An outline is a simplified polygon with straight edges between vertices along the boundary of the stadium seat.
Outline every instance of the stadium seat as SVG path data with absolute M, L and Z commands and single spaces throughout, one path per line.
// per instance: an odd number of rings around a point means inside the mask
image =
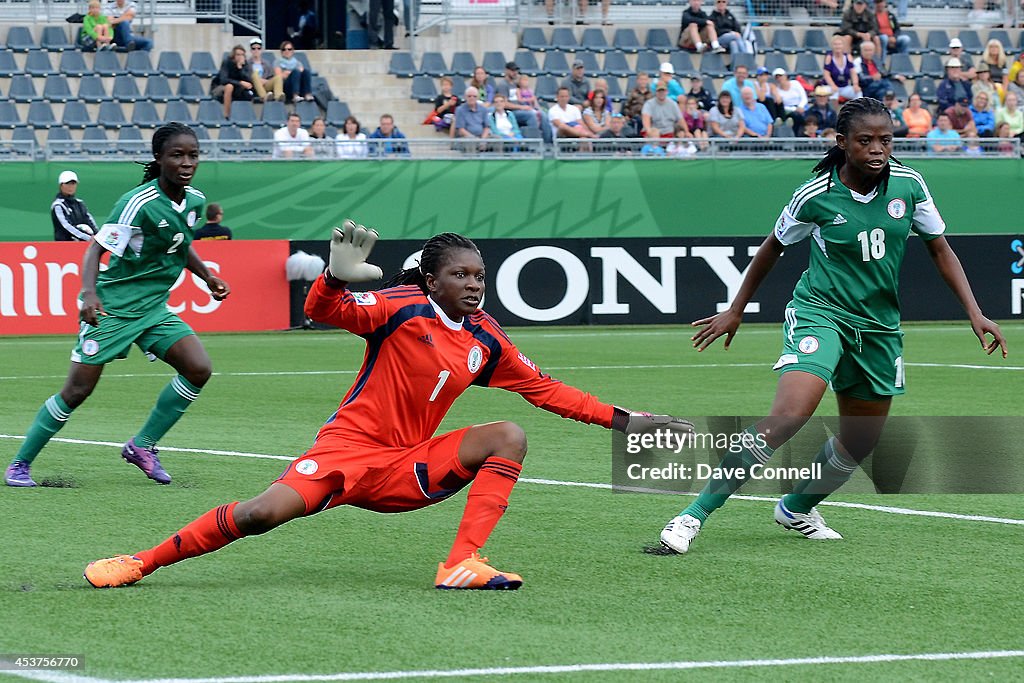
M 41 152 L 38 141 L 36 136 L 35 129 L 25 126 L 20 126 L 14 129 L 12 136 L 12 140 L 16 142 L 31 142 L 34 146 L 33 151 L 29 153 L 37 158 L 41 158 Z M 27 153 L 19 150 L 19 154 L 25 154 Z
M 772 132 L 772 137 L 779 138 L 791 138 L 795 136 L 792 126 L 788 124 L 775 125 Z
M 614 50 L 606 53 L 604 62 L 603 71 L 608 74 L 615 77 L 626 77 L 632 74 L 633 72 L 629 65 L 624 51 Z
M 804 49 L 810 51 L 823 54 L 831 50 L 830 42 L 822 29 L 808 29 L 805 34 L 804 39 Z
M 84 130 L 82 138 L 82 148 L 85 153 L 92 155 L 104 155 L 113 151 L 108 144 L 109 139 L 104 128 L 96 126 L 90 126 Z
M 748 71 L 752 76 L 756 73 L 757 65 L 755 55 L 743 53 L 733 55 L 729 66 L 730 70 L 734 72 L 737 67 L 741 65 L 747 67 Z
M 553 49 L 572 52 L 580 49 L 580 44 L 575 35 L 573 29 L 561 27 L 553 29 L 550 42 Z
M 605 53 L 609 48 L 606 38 L 602 29 L 598 28 L 588 28 L 583 31 L 580 43 L 582 49 L 589 50 L 596 53 Z
M 99 110 L 96 120 L 97 125 L 106 128 L 118 129 L 128 124 L 121 106 L 119 102 L 112 101 L 100 102 Z
M 544 75 L 537 78 L 534 90 L 536 99 L 550 103 L 554 102 L 557 95 L 558 81 L 554 76 Z
M 472 53 L 464 51 L 458 51 L 453 53 L 450 71 L 451 74 L 458 77 L 467 78 L 471 76 L 476 66 L 476 60 Z
M 163 122 L 155 107 L 154 103 L 147 100 L 135 102 L 131 119 L 131 124 L 143 128 L 155 128 L 160 126 Z
M 303 66 L 310 74 L 312 78 L 318 75 L 318 73 L 311 63 L 306 53 L 298 51 L 295 53 L 295 57 Z
M 109 77 L 127 74 L 119 59 L 117 53 L 110 51 L 100 51 L 95 54 L 94 71 L 101 76 Z
M 164 122 L 176 121 L 190 126 L 197 123 L 188 105 L 183 101 L 176 99 L 168 102 L 164 115 Z
M 223 107 L 221 103 L 211 99 L 200 101 L 196 118 L 199 125 L 209 128 L 218 128 L 227 124 L 227 120 L 223 117 Z
M 1013 47 L 1013 42 L 1006 30 L 1002 29 L 994 29 L 989 31 L 988 38 L 990 40 L 998 40 L 1002 44 L 1004 51 L 1012 51 Z
M 197 124 L 191 127 L 197 136 L 197 138 L 200 142 L 209 141 L 211 140 L 211 135 L 210 137 L 209 131 L 206 126 Z
M 135 77 L 128 75 L 121 75 L 115 77 L 112 89 L 111 97 L 119 102 L 130 103 L 143 98 L 138 89 L 136 82 Z
M 390 58 L 388 73 L 399 78 L 411 78 L 420 72 L 415 65 L 411 53 L 407 52 L 393 52 Z
M 588 51 L 579 51 L 574 56 L 574 61 L 581 61 L 584 65 L 584 70 L 587 77 L 602 76 L 605 74 L 598 61 L 596 54 Z
M 610 101 L 617 102 L 623 101 L 624 97 L 619 78 L 615 77 L 607 77 L 608 87 L 607 96 Z
M 540 68 L 535 57 L 534 53 L 526 50 L 520 50 L 515 53 L 514 61 L 520 68 L 520 73 L 533 77 L 541 73 Z
M 894 53 L 890 59 L 889 70 L 892 74 L 901 75 L 907 78 L 913 77 L 917 74 L 917 70 L 912 65 L 909 55 L 898 53 Z
M 75 100 L 66 102 L 62 116 L 62 124 L 70 128 L 77 129 L 83 129 L 92 124 L 92 122 L 84 102 Z
M 51 102 L 64 103 L 74 98 L 68 82 L 67 77 L 61 74 L 54 74 L 46 77 L 42 95 L 43 99 Z
M 802 51 L 802 48 L 798 45 L 792 30 L 787 29 L 778 28 L 774 30 L 771 43 L 771 49 L 787 54 L 796 54 Z
M 504 64 L 508 61 L 505 55 L 502 51 L 485 51 L 481 65 L 489 75 L 496 77 L 500 77 L 504 75 Z
M 206 99 L 210 99 L 199 76 L 192 74 L 187 74 L 179 78 L 177 96 L 184 101 L 194 103 Z
M 22 69 L 18 66 L 12 51 L 4 50 L 0 52 L 0 77 L 6 78 L 23 73 Z
M 118 131 L 117 146 L 117 150 L 124 154 L 140 155 L 145 154 L 150 151 L 150 145 L 144 138 L 140 129 L 135 126 L 124 126 Z
M 521 133 L 524 139 L 542 139 L 543 137 L 542 131 L 538 127 L 526 125 L 521 127 Z
M 277 128 L 283 127 L 286 123 L 288 112 L 285 103 L 280 101 L 265 102 L 261 114 L 261 119 L 264 124 Z
M 294 111 L 300 116 L 301 125 L 308 128 L 312 123 L 315 118 L 320 117 L 320 110 L 315 102 L 301 101 L 295 105 Z
M 964 51 L 968 53 L 980 55 L 984 52 L 984 47 L 980 40 L 978 33 L 974 30 L 960 30 L 958 37 L 961 41 Z
M 937 89 L 934 80 L 931 78 L 921 76 L 915 80 L 915 92 L 920 95 L 923 101 L 930 104 L 937 101 Z
M 927 38 L 925 44 L 927 50 L 933 52 L 937 52 L 941 54 L 946 54 L 948 50 L 949 37 L 944 29 L 928 30 Z
M 328 105 L 325 117 L 325 121 L 328 126 L 333 126 L 342 129 L 345 119 L 351 115 L 349 107 L 345 102 L 337 101 L 330 101 Z
M 14 76 L 11 80 L 10 85 L 10 89 L 8 95 L 10 99 L 20 103 L 36 101 L 40 99 L 31 76 L 22 74 Z
M 675 70 L 675 74 L 677 78 L 687 76 L 696 75 L 698 71 L 693 64 L 690 53 L 680 50 L 672 53 L 669 61 L 673 66 Z
M 904 83 L 894 79 L 890 81 L 892 89 L 897 99 L 902 103 L 906 104 L 908 101 L 908 94 Z
M 222 127 L 219 131 L 217 141 L 224 144 L 218 144 L 219 151 L 231 155 L 243 153 L 247 151 L 245 143 L 246 141 L 240 129 L 232 125 Z
M 162 51 L 159 56 L 156 68 L 157 71 L 167 77 L 172 77 L 177 78 L 189 72 L 183 61 L 181 54 L 177 51 Z
M 706 52 L 701 56 L 700 69 L 700 73 L 719 78 L 727 76 L 729 73 L 725 65 L 721 54 L 710 52 Z
M 464 99 L 464 95 L 466 88 L 466 81 L 461 78 L 454 78 L 453 81 L 452 93 L 457 96 L 461 99 Z
M 919 73 L 932 78 L 943 78 L 945 75 L 944 61 L 939 54 L 931 53 L 927 53 L 921 56 L 921 63 Z
M 705 90 L 709 93 L 712 98 L 716 98 L 718 93 L 716 86 L 713 78 L 709 76 L 703 76 L 703 86 Z
M 42 49 L 55 52 L 62 52 L 66 50 L 74 50 L 76 46 L 68 38 L 67 33 L 63 27 L 59 26 L 44 26 L 40 43 Z
M 676 45 L 670 38 L 666 30 L 659 28 L 653 28 L 648 30 L 645 44 L 647 48 L 659 52 L 666 53 L 676 49 Z
M 14 102 L 5 100 L 0 100 L 0 129 L 12 129 L 21 125 L 21 120 Z
M 449 70 L 448 66 L 443 56 L 440 52 L 432 51 L 428 51 L 423 53 L 420 66 L 418 73 L 426 75 L 435 78 L 448 74 Z
M 127 57 L 125 67 L 128 72 L 134 76 L 143 77 L 148 77 L 158 72 L 153 68 L 149 52 L 144 50 L 135 50 L 127 53 Z
M 30 29 L 25 26 L 11 26 L 8 32 L 6 45 L 8 49 L 17 52 L 26 52 L 40 49 L 34 38 Z
M 428 103 L 432 103 L 437 96 L 438 92 L 434 80 L 427 76 L 419 75 L 413 78 L 411 89 L 411 96 L 419 102 Z
M 543 64 L 541 70 L 546 74 L 559 77 L 565 77 L 570 73 L 570 69 L 566 54 L 560 51 L 553 50 L 545 53 Z
M 760 28 L 752 28 L 750 33 L 752 42 L 754 43 L 756 53 L 763 53 L 768 47 L 768 43 L 763 32 Z
M 820 78 L 823 72 L 823 67 L 821 59 L 817 54 L 805 52 L 797 55 L 796 63 L 793 72 L 806 78 Z
M 523 30 L 520 42 L 521 46 L 531 51 L 542 52 L 552 49 L 551 45 L 541 28 L 530 27 Z
M 643 50 L 637 54 L 637 61 L 636 72 L 644 71 L 654 78 L 659 71 L 660 65 L 662 61 L 661 57 L 656 52 L 648 50 Z
M 69 50 L 61 53 L 58 70 L 62 74 L 67 76 L 80 77 L 91 72 L 91 70 L 87 65 L 81 52 L 76 50 Z
M 176 98 L 171 88 L 168 78 L 162 74 L 156 74 L 146 79 L 145 94 L 145 98 L 154 102 L 167 102 Z
M 274 129 L 268 126 L 257 126 L 252 131 L 250 135 L 250 141 L 253 152 L 262 153 L 269 156 L 273 152 Z
M 909 54 L 917 55 L 922 54 L 925 50 L 922 44 L 919 36 L 916 30 L 912 29 L 901 29 L 901 35 L 907 35 L 910 39 L 908 46 L 908 50 Z
M 46 142 L 48 144 L 52 142 L 61 143 L 69 143 L 73 141 L 73 138 L 69 129 L 63 126 L 53 126 L 47 131 Z M 62 146 L 63 150 L 68 151 L 70 145 Z
M 626 53 L 638 53 L 642 47 L 633 28 L 625 28 L 623 29 L 617 29 L 614 34 L 612 43 L 613 47 Z
M 87 74 L 82 77 L 79 82 L 78 98 L 88 103 L 97 103 L 110 100 L 111 99 L 107 93 L 103 82 L 100 76 L 96 74 Z
M 193 74 L 201 78 L 211 78 L 219 72 L 219 68 L 215 63 L 211 54 L 207 51 L 197 51 L 192 53 L 190 58 L 188 70 Z
M 774 52 L 769 52 L 764 55 L 764 67 L 771 72 L 780 67 L 788 73 L 790 70 L 785 56 L 782 52 L 772 51 Z
M 250 101 L 238 101 L 232 103 L 229 119 L 232 124 L 239 127 L 247 128 L 251 128 L 259 122 L 253 103 Z
M 24 72 L 35 77 L 41 77 L 57 73 L 50 60 L 49 53 L 41 50 L 28 51 Z
M 49 101 L 35 101 L 30 103 L 27 116 L 27 123 L 33 127 L 39 129 L 46 129 L 58 124 Z

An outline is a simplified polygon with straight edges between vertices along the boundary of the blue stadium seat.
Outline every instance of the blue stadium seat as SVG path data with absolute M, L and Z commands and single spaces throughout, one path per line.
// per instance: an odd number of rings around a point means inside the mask
M 388 73 L 399 78 L 411 78 L 419 73 L 419 69 L 415 65 L 411 53 L 407 52 L 393 52 L 390 59 Z
M 599 63 L 596 54 L 588 51 L 579 51 L 574 56 L 574 61 L 581 61 L 584 65 L 584 70 L 587 77 L 600 76 L 604 76 L 604 72 Z
M 59 26 L 44 26 L 40 43 L 42 48 L 45 50 L 56 52 L 62 52 L 66 50 L 74 50 L 76 46 L 68 37 L 67 33 L 63 27 Z
M 789 71 L 789 67 L 785 55 L 781 52 L 769 52 L 764 55 L 764 67 L 771 72 L 780 67 L 788 73 Z
M 1013 47 L 1013 43 L 1007 31 L 1003 29 L 994 29 L 989 31 L 988 40 L 998 40 L 1002 44 L 1004 51 L 1012 51 Z
M 119 102 L 109 101 L 100 103 L 96 121 L 98 125 L 105 128 L 118 129 L 128 124 L 123 111 Z
M 41 77 L 57 73 L 50 60 L 49 53 L 41 50 L 34 50 L 27 53 L 25 68 L 25 73 L 35 77 Z
M 965 30 L 959 32 L 958 37 L 961 41 L 963 48 L 965 52 L 980 55 L 984 52 L 984 47 L 980 40 L 978 33 L 974 30 Z
M 701 57 L 699 70 L 701 74 L 709 75 L 713 77 L 719 78 L 727 76 L 729 72 L 725 65 L 724 61 L 721 54 L 710 52 L 704 52 Z
M 558 80 L 554 76 L 544 75 L 537 78 L 534 92 L 537 99 L 545 102 L 552 103 L 555 101 L 559 84 Z
M 209 128 L 219 128 L 224 125 L 227 125 L 227 121 L 224 117 L 222 104 L 214 100 L 204 100 L 200 102 L 196 118 L 199 125 Z
M 35 147 L 32 153 L 37 159 L 42 157 L 35 131 L 32 127 L 21 126 L 14 129 L 12 136 L 12 140 L 16 142 L 31 142 Z M 23 152 L 19 151 L 18 154 L 26 154 Z
M 86 65 L 82 52 L 75 50 L 69 50 L 61 53 L 58 70 L 62 74 L 67 76 L 80 77 L 86 74 L 91 73 L 91 69 Z
M 522 126 L 520 131 L 524 139 L 542 139 L 543 135 L 540 129 L 535 126 L 528 126 Z
M 172 77 L 177 78 L 189 72 L 179 51 L 162 51 L 159 56 L 156 68 L 157 71 L 167 77 Z
M 580 49 L 580 44 L 575 35 L 573 29 L 561 27 L 553 29 L 551 37 L 551 46 L 555 49 L 564 51 L 573 52 Z
M 432 103 L 437 96 L 438 92 L 434 80 L 428 76 L 418 75 L 413 78 L 411 89 L 411 96 L 418 101 L 424 103 Z
M 27 118 L 27 123 L 35 128 L 47 129 L 57 124 L 56 118 L 49 102 L 43 101 L 35 101 L 30 103 Z
M 440 52 L 432 51 L 428 51 L 423 53 L 420 66 L 418 73 L 426 75 L 435 78 L 448 74 L 449 70 L 448 66 L 443 56 Z
M 472 53 L 464 51 L 458 51 L 453 53 L 450 73 L 460 77 L 467 78 L 471 76 L 476 66 L 476 61 Z
M 673 66 L 677 78 L 680 77 L 698 74 L 699 72 L 693 65 L 690 54 L 685 51 L 680 50 L 672 53 L 670 58 L 670 62 Z
M 97 103 L 110 100 L 111 99 L 107 93 L 103 82 L 101 78 L 98 74 L 87 74 L 82 77 L 79 82 L 78 98 L 88 103 Z
M 452 93 L 461 99 L 464 99 L 464 95 L 466 88 L 466 81 L 461 78 L 454 78 L 453 81 Z
M 312 124 L 313 120 L 321 115 L 320 110 L 315 102 L 301 101 L 295 105 L 294 111 L 300 116 L 301 125 L 308 128 Z
M 63 143 L 69 143 L 73 141 L 73 138 L 69 129 L 63 126 L 54 126 L 47 131 L 46 142 L 48 144 L 52 142 Z M 69 146 L 62 146 L 63 150 L 67 151 Z
M 638 53 L 636 70 L 638 73 L 642 71 L 647 73 L 653 77 L 659 72 L 660 65 L 662 61 L 660 55 L 653 51 L 648 50 L 644 50 Z
M 30 29 L 25 26 L 10 26 L 7 36 L 7 49 L 17 52 L 27 52 L 31 50 L 38 50 L 40 47 L 36 42 Z
M 92 123 L 87 109 L 84 102 L 75 100 L 66 103 L 64 109 L 62 117 L 62 124 L 70 128 L 79 129 L 84 129 Z
M 21 120 L 14 102 L 5 100 L 0 100 L 0 129 L 12 129 L 21 125 Z
M 894 79 L 890 81 L 892 89 L 897 99 L 902 103 L 906 104 L 908 101 L 908 94 L 904 83 L 898 80 Z
M 64 103 L 74 98 L 73 97 L 67 77 L 61 74 L 54 74 L 46 77 L 43 92 L 43 99 L 52 102 Z
M 110 51 L 98 51 L 95 56 L 94 66 L 93 70 L 98 74 L 105 77 L 112 77 L 126 74 L 126 71 L 121 63 L 117 53 Z
M 608 87 L 607 96 L 610 101 L 615 102 L 623 101 L 624 97 L 619 78 L 615 77 L 607 77 Z
M 606 53 L 604 62 L 603 71 L 608 74 L 615 77 L 627 77 L 633 73 L 633 69 L 629 65 L 624 51 L 614 50 Z
M 520 68 L 520 73 L 533 77 L 539 75 L 541 71 L 533 52 L 525 50 L 520 50 L 515 53 L 514 61 Z
M 718 93 L 714 80 L 709 76 L 703 76 L 703 86 L 705 90 L 709 93 L 712 98 L 716 98 Z
M 104 128 L 96 126 L 90 126 L 84 130 L 82 138 L 82 148 L 87 154 L 94 155 L 103 155 L 108 154 L 113 151 L 107 143 L 109 139 Z
M 798 45 L 792 30 L 781 28 L 776 28 L 773 33 L 771 44 L 771 48 L 776 51 L 786 54 L 796 54 L 802 51 L 802 48 Z
M 117 147 L 117 151 L 123 154 L 142 155 L 150 151 L 150 144 L 146 142 L 140 129 L 135 126 L 125 126 L 118 130 Z
M 906 78 L 911 78 L 915 76 L 917 72 L 912 63 L 908 54 L 894 53 L 890 59 L 889 70 L 892 74 L 904 76 Z
M 931 78 L 922 76 L 915 80 L 915 92 L 920 95 L 923 101 L 930 104 L 937 102 L 937 89 L 934 80 Z
M 35 101 L 40 99 L 31 76 L 25 74 L 14 76 L 11 80 L 9 89 L 8 97 L 16 102 L 22 103 Z
M 794 72 L 807 78 L 814 78 L 821 77 L 823 73 L 823 65 L 821 59 L 817 54 L 805 52 L 797 55 L 796 63 L 794 68 Z
M 925 46 L 928 51 L 937 52 L 945 55 L 948 49 L 949 38 L 945 30 L 941 29 L 928 30 Z
M 269 126 L 255 126 L 250 135 L 250 141 L 253 151 L 259 153 L 263 153 L 269 156 L 273 152 L 274 129 Z
M 521 37 L 520 44 L 522 47 L 535 52 L 544 52 L 552 49 L 551 44 L 541 28 L 531 27 L 524 28 Z
M 197 124 L 191 127 L 196 134 L 197 138 L 200 142 L 209 141 L 211 140 L 211 135 L 210 137 L 209 131 L 206 126 Z
M 127 103 L 134 102 L 142 98 L 136 83 L 135 77 L 128 75 L 121 75 L 115 77 L 112 89 L 112 98 L 118 101 Z
M 251 128 L 259 122 L 253 103 L 249 101 L 238 101 L 232 103 L 229 121 L 236 126 L 247 128 Z
M 729 66 L 730 70 L 734 72 L 738 65 L 747 67 L 748 71 L 751 75 L 753 77 L 756 72 L 757 66 L 755 55 L 743 53 L 733 55 Z
M 165 122 L 169 122 L 176 121 L 190 126 L 195 124 L 196 121 L 187 103 L 181 100 L 171 100 L 167 105 L 164 115 Z
M 788 124 L 775 125 L 772 132 L 772 137 L 779 138 L 791 138 L 795 136 L 793 128 Z
M 156 74 L 146 79 L 145 93 L 145 98 L 154 102 L 167 102 L 175 98 L 174 94 L 167 77 L 162 74 Z
M 202 100 L 209 99 L 203 84 L 199 76 L 192 74 L 187 74 L 179 78 L 177 96 L 184 101 L 194 103 Z
M 927 53 L 921 56 L 921 64 L 919 70 L 920 73 L 931 78 L 943 78 L 945 75 L 945 70 L 943 58 L 939 54 L 933 53 Z
M 232 125 L 221 127 L 218 134 L 218 143 L 228 143 L 222 146 L 218 145 L 220 151 L 230 155 L 240 154 L 248 151 L 245 144 L 246 140 L 239 128 Z
M 208 51 L 196 51 L 191 54 L 188 70 L 193 74 L 201 78 L 211 78 L 218 73 L 219 69 L 212 56 Z
M 568 75 L 570 71 L 569 64 L 565 54 L 560 51 L 550 51 L 544 54 L 543 64 L 541 70 L 545 73 L 553 76 L 564 77 Z
M 22 69 L 18 65 L 14 57 L 13 51 L 4 50 L 0 52 L 0 77 L 11 77 L 23 73 Z
M 341 129 L 346 118 L 351 115 L 349 107 L 345 102 L 337 101 L 330 101 L 328 105 L 325 117 L 325 121 L 328 126 L 334 126 Z
M 505 55 L 502 51 L 485 51 L 481 65 L 489 75 L 499 77 L 504 75 L 504 64 L 508 61 Z
M 676 49 L 676 45 L 670 38 L 666 30 L 659 28 L 653 28 L 648 30 L 646 41 L 646 47 L 657 52 L 666 53 Z
M 286 123 L 288 112 L 285 103 L 278 100 L 264 103 L 261 115 L 261 119 L 264 124 L 277 128 L 283 127 Z
M 808 29 L 805 34 L 804 39 L 804 49 L 813 52 L 823 54 L 831 50 L 830 41 L 826 36 L 824 31 L 820 29 Z
M 910 39 L 908 46 L 908 50 L 909 54 L 917 55 L 922 54 L 925 50 L 922 44 L 919 36 L 916 30 L 912 29 L 901 29 L 901 35 L 907 35 Z
M 583 31 L 580 43 L 582 48 L 588 50 L 598 53 L 603 53 L 608 51 L 609 47 L 607 40 L 602 29 L 598 28 L 588 28 Z
M 623 29 L 617 29 L 614 34 L 612 44 L 615 48 L 627 53 L 638 53 L 642 47 L 633 28 L 625 28 Z
M 135 50 L 127 53 L 127 57 L 125 67 L 128 72 L 134 76 L 143 77 L 147 77 L 159 72 L 153 68 L 149 51 L 141 50 Z
M 134 104 L 131 120 L 132 125 L 142 128 L 155 128 L 159 126 L 164 122 L 156 110 L 154 103 L 147 100 L 142 100 Z

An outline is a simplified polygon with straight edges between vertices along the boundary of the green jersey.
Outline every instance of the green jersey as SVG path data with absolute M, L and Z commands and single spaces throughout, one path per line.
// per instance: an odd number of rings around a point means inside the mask
M 862 195 L 844 186 L 836 175 L 818 177 L 801 186 L 781 214 L 773 232 L 783 245 L 793 244 L 811 236 L 816 244 L 811 246 L 809 265 L 794 290 L 794 301 L 825 309 L 859 329 L 899 330 L 898 274 L 902 263 L 908 238 L 912 232 L 927 240 L 943 235 L 945 225 L 920 174 L 909 167 L 890 162 L 890 177 L 884 194 L 877 188 L 868 195 Z
M 177 205 L 158 187 L 158 180 L 154 179 L 124 194 L 115 205 L 109 217 L 93 239 L 111 253 L 108 268 L 98 275 L 97 292 L 108 314 L 124 317 L 140 317 L 166 304 L 171 289 L 186 265 L 197 219 L 203 212 L 207 198 L 198 190 L 186 185 L 183 203 Z

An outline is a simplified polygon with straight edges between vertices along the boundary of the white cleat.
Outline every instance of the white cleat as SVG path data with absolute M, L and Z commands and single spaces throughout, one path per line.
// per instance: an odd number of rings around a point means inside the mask
M 774 516 L 775 522 L 788 530 L 794 530 L 799 532 L 808 539 L 815 540 L 839 540 L 843 538 L 838 532 L 828 526 L 816 508 L 812 508 L 810 512 L 806 514 L 791 511 L 786 508 L 781 498 L 775 507 Z
M 701 530 L 701 521 L 692 515 L 687 514 L 674 517 L 661 532 L 660 539 L 662 546 L 680 554 L 687 552 L 691 543 Z

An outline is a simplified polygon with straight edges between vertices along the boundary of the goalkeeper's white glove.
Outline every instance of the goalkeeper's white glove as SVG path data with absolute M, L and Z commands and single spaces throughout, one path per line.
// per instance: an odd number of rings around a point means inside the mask
M 95 234 L 94 228 L 88 224 L 83 223 L 76 225 L 76 228 L 86 234 L 91 236 Z
M 658 430 L 666 430 L 681 434 L 689 434 L 695 431 L 693 423 L 686 420 L 669 415 L 662 415 L 643 412 L 638 412 L 615 406 L 612 422 L 612 428 L 626 434 L 639 434 L 651 432 Z
M 350 219 L 346 219 L 341 227 L 335 227 L 332 234 L 328 269 L 331 276 L 343 282 L 359 282 L 380 279 L 383 274 L 381 267 L 366 262 L 379 236 L 376 231 L 357 224 Z

